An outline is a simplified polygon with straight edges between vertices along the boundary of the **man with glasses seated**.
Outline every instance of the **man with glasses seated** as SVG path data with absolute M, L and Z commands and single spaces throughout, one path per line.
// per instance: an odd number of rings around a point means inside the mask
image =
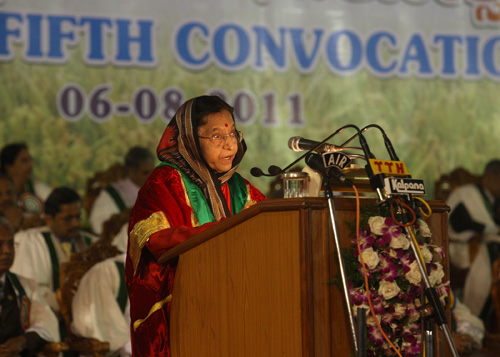
M 15 256 L 14 243 L 14 231 L 6 219 L 0 216 L 0 356 L 31 356 L 38 351 L 48 342 L 57 342 L 59 338 L 58 322 L 56 317 L 37 290 L 36 283 L 31 280 L 15 274 L 10 270 Z
M 17 254 L 11 269 L 16 274 L 32 279 L 37 283 L 41 293 L 54 311 L 58 313 L 60 309 L 56 296 L 56 292 L 59 288 L 59 268 L 62 263 L 69 261 L 71 254 L 83 251 L 97 238 L 81 231 L 81 213 L 82 205 L 80 197 L 77 192 L 69 188 L 62 187 L 54 189 L 45 202 L 45 220 L 47 225 L 42 227 L 29 229 L 16 233 L 15 240 Z

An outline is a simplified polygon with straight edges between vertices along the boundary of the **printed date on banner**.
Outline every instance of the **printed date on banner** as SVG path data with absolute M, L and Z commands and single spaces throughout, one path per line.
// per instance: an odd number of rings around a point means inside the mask
M 69 83 L 61 88 L 57 97 L 57 106 L 59 114 L 66 120 L 70 122 L 76 122 L 83 118 L 86 113 L 91 120 L 99 123 L 103 123 L 115 117 L 133 116 L 141 123 L 151 123 L 159 117 L 167 122 L 173 117 L 180 106 L 187 98 L 183 90 L 179 88 L 171 87 L 165 89 L 159 94 L 149 86 L 142 86 L 136 89 L 130 101 L 115 101 L 111 98 L 112 86 L 108 84 L 102 84 L 95 87 L 88 93 L 79 85 L 74 83 Z M 277 113 L 280 104 L 275 92 L 267 92 L 260 96 L 259 101 L 254 94 L 247 90 L 239 90 L 231 97 L 221 90 L 213 89 L 206 94 L 219 96 L 235 108 L 234 113 L 236 122 L 244 126 L 252 124 L 259 120 L 262 126 L 271 127 L 280 127 L 284 124 Z M 295 92 L 287 95 L 285 99 L 288 104 L 288 117 L 285 122 L 288 127 L 303 127 L 307 124 L 303 116 L 303 99 L 301 93 Z

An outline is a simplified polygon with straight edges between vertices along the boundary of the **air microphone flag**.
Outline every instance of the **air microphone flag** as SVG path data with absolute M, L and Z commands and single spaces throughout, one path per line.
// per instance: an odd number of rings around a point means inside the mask
M 341 152 L 326 152 L 322 154 L 323 163 L 325 167 L 336 167 L 340 169 L 341 170 L 347 167 L 351 162 L 351 160 L 348 155 L 345 154 Z

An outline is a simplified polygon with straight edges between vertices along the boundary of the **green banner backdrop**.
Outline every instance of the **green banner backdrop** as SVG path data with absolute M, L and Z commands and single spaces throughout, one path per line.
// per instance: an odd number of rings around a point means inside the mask
M 35 175 L 53 186 L 67 185 L 82 191 L 88 177 L 122 159 L 131 145 L 142 145 L 154 150 L 166 124 L 183 100 L 203 94 L 218 93 L 235 107 L 238 129 L 243 130 L 249 149 L 239 171 L 247 178 L 251 167 L 285 166 L 300 155 L 287 147 L 289 137 L 298 136 L 320 141 L 347 123 L 363 127 L 374 122 L 384 128 L 413 177 L 425 179 L 428 193 L 432 197 L 434 182 L 440 174 L 460 166 L 479 174 L 489 158 L 497 157 L 497 138 L 500 133 L 500 103 L 496 97 L 500 78 L 499 42 L 500 7 L 494 0 L 235 0 L 213 1 L 51 0 L 2 0 L 0 4 L 0 143 L 27 141 L 36 164 Z M 379 132 L 372 128 L 364 134 L 376 158 L 389 159 Z M 354 134 L 354 130 L 345 130 L 329 142 L 339 145 Z M 267 193 L 269 179 L 250 178 L 257 187 Z

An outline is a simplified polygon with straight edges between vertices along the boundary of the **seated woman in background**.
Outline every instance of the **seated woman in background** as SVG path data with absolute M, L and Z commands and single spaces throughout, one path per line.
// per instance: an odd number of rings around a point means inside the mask
M 266 197 L 236 172 L 246 150 L 246 146 L 241 132 L 236 130 L 232 107 L 216 96 L 204 96 L 191 99 L 182 105 L 168 125 L 157 148 L 158 157 L 162 162 L 152 173 L 140 191 L 131 215 L 126 268 L 126 278 L 129 292 L 133 354 L 139 356 L 170 356 L 169 329 L 170 303 L 176 264 L 170 263 L 163 265 L 158 263 L 158 258 L 168 249 L 200 233 L 225 218 L 236 214 Z
M 18 204 L 14 181 L 6 173 L 0 173 L 0 215 L 6 218 L 15 232 L 24 229 L 32 228 L 37 226 L 41 226 L 45 224 L 40 214 L 38 214 L 27 212 L 21 208 Z
M 33 213 L 43 213 L 43 203 L 48 197 L 52 190 L 48 185 L 38 180 L 33 178 L 33 162 L 26 143 L 12 143 L 4 146 L 0 153 L 0 172 L 6 174 L 11 177 L 15 184 L 16 192 L 21 207 L 27 211 Z

